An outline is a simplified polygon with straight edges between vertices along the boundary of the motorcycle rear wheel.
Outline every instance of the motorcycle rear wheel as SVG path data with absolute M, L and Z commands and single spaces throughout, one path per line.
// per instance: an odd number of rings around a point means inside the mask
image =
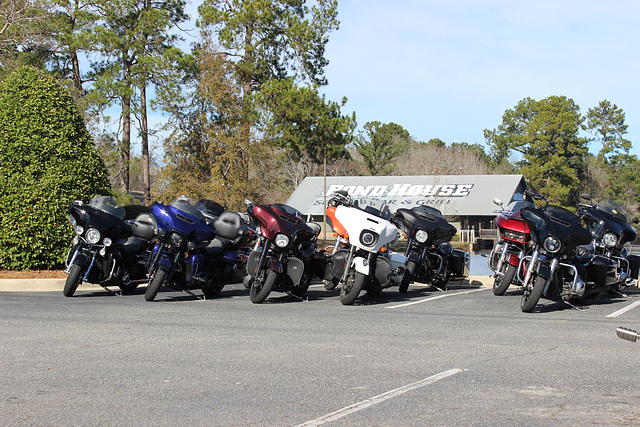
M 145 301 L 153 301 L 157 295 L 165 280 L 168 273 L 159 268 L 158 268 L 152 278 L 149 282 L 146 289 L 145 294 Z
M 124 292 L 131 292 L 135 290 L 138 286 L 138 283 L 132 283 L 134 284 L 122 285 L 118 285 L 119 288 Z
M 432 280 L 430 284 L 435 287 L 440 289 L 444 289 L 448 283 L 449 279 L 448 275 L 443 276 L 445 277 L 439 276 Z
M 82 278 L 83 268 L 79 265 L 73 264 L 64 285 L 63 294 L 66 297 L 70 297 L 74 294 L 78 287 L 82 282 Z
M 252 282 L 250 290 L 250 300 L 254 303 L 262 303 L 268 296 L 274 287 L 277 279 L 278 274 L 269 268 L 266 267 L 262 267 Z
M 493 286 L 493 294 L 499 296 L 504 295 L 511 283 L 517 271 L 516 267 L 506 262 L 501 270 L 502 271 L 497 272 L 495 278 Z
M 206 299 L 212 298 L 218 295 L 224 287 L 224 285 L 213 285 L 215 286 L 204 287 L 201 289 Z
M 368 277 L 352 268 L 349 272 L 347 276 L 346 282 L 342 284 L 340 295 L 340 300 L 343 305 L 352 305 L 355 301 L 359 295 L 365 284 Z
M 542 277 L 536 275 L 532 289 L 525 288 L 524 291 L 521 302 L 521 308 L 522 312 L 532 312 L 539 301 L 541 297 L 545 287 L 546 283 L 546 279 Z

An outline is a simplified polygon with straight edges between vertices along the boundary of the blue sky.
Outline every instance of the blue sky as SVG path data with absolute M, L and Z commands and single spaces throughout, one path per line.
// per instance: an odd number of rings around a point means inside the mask
M 630 0 L 550 0 L 477 0 L 417 1 L 339 0 L 340 29 L 332 34 L 325 53 L 330 62 L 326 72 L 329 85 L 320 89 L 330 100 L 340 101 L 344 95 L 349 99 L 343 112 L 348 113 L 355 111 L 360 130 L 367 121 L 393 122 L 404 126 L 414 138 L 423 141 L 438 137 L 447 143 L 462 142 L 484 144 L 483 129 L 495 129 L 501 122 L 504 111 L 512 108 L 525 97 L 540 99 L 553 95 L 570 97 L 579 105 L 582 113 L 606 99 L 624 110 L 629 128 L 627 136 L 633 144 L 632 154 L 640 155 L 640 1 Z

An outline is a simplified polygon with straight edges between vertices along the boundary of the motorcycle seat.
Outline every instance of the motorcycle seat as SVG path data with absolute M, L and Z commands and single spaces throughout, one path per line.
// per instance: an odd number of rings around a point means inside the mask
M 225 211 L 219 217 L 214 220 L 212 224 L 216 231 L 216 236 L 223 239 L 234 240 L 239 236 L 243 235 L 248 228 L 243 222 L 241 217 L 237 212 Z
M 145 249 L 148 243 L 148 240 L 133 236 L 127 239 L 122 246 L 122 252 L 127 256 L 133 256 L 139 253 Z
M 216 258 L 220 256 L 229 249 L 232 245 L 232 241 L 224 238 L 216 237 L 211 242 L 205 249 L 206 256 L 212 258 Z
M 157 230 L 157 220 L 152 214 L 148 213 L 140 213 L 135 220 L 129 222 L 133 230 L 133 235 L 140 238 L 145 240 L 149 240 L 153 237 L 155 228 Z

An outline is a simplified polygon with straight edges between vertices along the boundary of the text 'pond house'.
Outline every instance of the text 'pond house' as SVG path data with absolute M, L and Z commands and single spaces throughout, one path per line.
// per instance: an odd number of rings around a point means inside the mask
M 497 236 L 494 221 L 498 207 L 493 203 L 494 198 L 502 200 L 505 206 L 514 200 L 522 200 L 524 191 L 527 187 L 523 175 L 433 175 L 429 176 L 354 176 L 306 177 L 285 202 L 306 215 L 311 214 L 316 222 L 325 227 L 324 213 L 326 204 L 336 190 L 346 190 L 355 201 L 362 207 L 369 205 L 380 208 L 385 202 L 393 214 L 398 208 L 409 208 L 425 204 L 439 209 L 443 214 L 458 230 L 461 240 L 474 243 L 484 240 L 494 240 Z M 327 232 L 331 236 L 330 226 Z

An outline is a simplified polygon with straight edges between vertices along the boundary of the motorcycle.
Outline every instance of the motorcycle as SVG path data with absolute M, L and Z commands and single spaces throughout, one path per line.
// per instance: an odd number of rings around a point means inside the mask
M 607 274 L 607 263 L 601 263 L 597 257 L 593 257 L 586 245 L 590 245 L 592 238 L 591 233 L 582 226 L 581 220 L 577 215 L 562 207 L 550 205 L 541 195 L 539 200 L 544 200 L 544 205 L 540 207 L 525 206 L 520 211 L 521 217 L 529 228 L 532 241 L 535 246 L 531 255 L 524 256 L 520 264 L 527 263 L 526 274 L 523 283 L 523 294 L 520 308 L 524 312 L 532 312 L 541 298 L 561 301 L 573 307 L 572 300 L 580 301 L 597 287 L 593 279 Z
M 145 294 L 145 300 L 153 301 L 163 285 L 186 292 L 196 297 L 191 291 L 199 288 L 206 298 L 213 298 L 228 284 L 241 282 L 246 273 L 247 248 L 252 237 L 251 229 L 242 220 L 238 213 L 227 211 L 213 213 L 206 208 L 213 202 L 202 200 L 193 205 L 188 197 L 182 196 L 168 205 L 156 203 L 151 207 L 151 214 L 158 220 L 158 237 L 152 250 L 149 268 L 149 282 Z
M 425 205 L 421 205 L 410 209 L 401 208 L 396 211 L 393 221 L 407 236 L 407 242 L 405 253 L 407 260 L 405 273 L 399 288 L 399 292 L 407 292 L 410 282 L 415 281 L 431 285 L 439 289 L 444 289 L 450 279 L 460 279 L 469 276 L 468 268 L 469 258 L 467 253 L 461 250 L 453 249 L 450 242 L 453 236 L 457 233 L 457 229 L 449 223 L 438 209 Z
M 589 203 L 592 197 L 588 194 L 583 194 L 581 197 L 588 202 L 579 204 L 578 215 L 586 224 L 593 238 L 592 245 L 595 254 L 609 260 L 612 273 L 616 278 L 616 282 L 613 286 L 613 291 L 617 292 L 630 281 L 638 279 L 638 270 L 640 266 L 640 257 L 628 254 L 625 245 L 634 241 L 638 237 L 638 233 L 629 223 L 623 207 L 617 202 L 610 200 L 603 200 L 597 204 Z M 636 216 L 631 221 L 636 224 L 640 222 Z
M 250 288 L 250 300 L 254 303 L 263 303 L 272 291 L 284 292 L 301 299 L 307 291 L 314 276 L 321 277 L 324 271 L 325 260 L 322 252 L 318 251 L 317 238 L 320 232 L 320 224 L 305 221 L 301 213 L 294 208 L 284 204 L 272 204 L 264 205 L 256 204 L 246 201 L 248 206 L 247 211 L 250 216 L 258 226 L 258 233 L 259 239 L 254 250 L 250 253 L 247 266 L 247 277 L 245 281 L 245 286 Z
M 123 291 L 133 291 L 139 284 L 148 282 L 146 274 L 150 243 L 153 237 L 156 225 L 155 220 L 149 213 L 140 213 L 135 220 L 124 221 L 126 208 L 108 196 L 96 196 L 86 205 L 80 201 L 75 201 L 69 209 L 69 220 L 75 232 L 72 245 L 65 259 L 67 277 L 63 290 L 64 297 L 71 297 L 82 282 L 97 284 L 109 292 L 114 293 L 106 286 L 117 286 Z
M 495 198 L 493 202 L 501 208 L 497 211 L 498 215 L 494 220 L 498 229 L 499 238 L 489 256 L 489 268 L 495 272 L 494 276 L 493 291 L 494 295 L 504 295 L 511 283 L 520 283 L 524 278 L 519 268 L 521 259 L 532 251 L 532 244 L 529 227 L 521 217 L 520 210 L 523 206 L 535 207 L 535 203 L 527 200 L 514 201 L 504 208 L 501 200 Z
M 340 300 L 343 305 L 352 305 L 363 289 L 371 296 L 377 297 L 384 288 L 400 284 L 405 272 L 406 256 L 396 252 L 389 253 L 389 247 L 397 243 L 399 239 L 399 230 L 390 220 L 390 214 L 386 205 L 380 210 L 368 205 L 365 209 L 359 208 L 357 202 L 352 200 L 346 191 L 340 190 L 333 194 L 328 204 L 327 214 L 334 232 L 340 237 L 344 247 L 337 250 L 332 254 L 325 276 L 325 280 L 341 284 Z

